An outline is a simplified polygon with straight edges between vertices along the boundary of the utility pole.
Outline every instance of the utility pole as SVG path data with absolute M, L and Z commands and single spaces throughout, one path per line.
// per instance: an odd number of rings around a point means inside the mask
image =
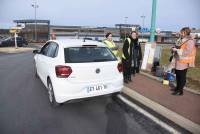
M 156 20 L 156 12 L 157 4 L 157 0 L 153 0 L 152 6 L 152 10 L 151 23 L 151 27 L 150 31 L 151 35 L 150 36 L 150 42 L 154 42 L 155 40 L 155 34 Z
M 125 21 L 125 40 L 126 38 L 126 29 L 127 21 L 128 17 L 124 17 Z
M 39 8 L 39 4 L 38 6 L 35 0 L 34 4 L 30 5 L 35 9 L 35 41 L 37 41 L 37 22 L 36 15 L 37 11 L 36 13 L 37 8 Z
M 141 16 L 142 20 L 142 31 L 141 29 L 142 35 L 142 41 L 143 43 L 144 35 L 144 31 L 143 33 L 144 27 L 145 16 L 143 15 Z

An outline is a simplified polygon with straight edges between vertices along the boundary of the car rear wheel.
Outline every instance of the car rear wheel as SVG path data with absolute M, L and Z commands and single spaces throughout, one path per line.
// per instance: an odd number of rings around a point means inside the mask
M 117 96 L 121 93 L 119 92 L 115 93 L 113 93 L 111 97 L 112 97 L 113 100 L 117 100 L 119 98 Z
M 53 88 L 52 84 L 50 80 L 48 80 L 48 95 L 50 103 L 52 106 L 59 106 L 60 104 L 61 103 L 57 103 L 55 99 Z

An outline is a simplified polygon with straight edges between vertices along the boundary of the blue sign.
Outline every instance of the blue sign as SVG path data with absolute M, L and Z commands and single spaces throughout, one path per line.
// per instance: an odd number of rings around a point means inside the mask
M 140 32 L 150 32 L 150 29 L 146 28 L 142 28 L 141 27 Z

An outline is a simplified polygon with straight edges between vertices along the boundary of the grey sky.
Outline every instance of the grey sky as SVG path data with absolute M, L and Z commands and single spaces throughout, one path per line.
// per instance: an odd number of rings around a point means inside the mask
M 40 8 L 37 11 L 37 19 L 49 19 L 52 25 L 72 25 L 95 26 L 113 26 L 117 23 L 124 23 L 125 19 L 124 18 L 126 15 L 128 18 L 127 22 L 134 24 L 142 24 L 142 20 L 140 16 L 145 14 L 145 26 L 150 28 L 151 16 L 151 12 L 152 0 L 36 0 Z M 156 27 L 162 30 L 178 30 L 184 26 L 188 26 L 198 28 L 200 28 L 200 0 L 157 0 L 157 18 Z M 14 25 L 12 22 L 15 19 L 34 19 L 34 9 L 30 6 L 35 0 L 0 0 L 0 28 L 8 28 Z

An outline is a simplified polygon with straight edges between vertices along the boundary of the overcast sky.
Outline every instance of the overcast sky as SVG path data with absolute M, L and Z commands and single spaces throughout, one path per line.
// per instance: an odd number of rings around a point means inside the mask
M 128 16 L 127 23 L 134 24 L 138 24 L 142 25 L 142 21 L 141 16 L 145 14 L 145 27 L 150 27 L 151 19 L 151 12 L 152 0 L 36 0 L 39 7 L 37 10 L 37 19 L 46 19 L 50 20 L 51 25 L 68 25 L 91 26 L 109 26 L 114 27 L 115 24 L 125 22 L 125 16 Z M 200 28 L 200 0 L 157 0 L 157 16 L 156 27 L 162 30 L 171 30 L 176 31 L 185 26 Z M 11 22 L 16 19 L 34 19 L 34 10 L 31 5 L 35 0 L 0 0 L 0 28 L 8 28 L 15 25 Z

